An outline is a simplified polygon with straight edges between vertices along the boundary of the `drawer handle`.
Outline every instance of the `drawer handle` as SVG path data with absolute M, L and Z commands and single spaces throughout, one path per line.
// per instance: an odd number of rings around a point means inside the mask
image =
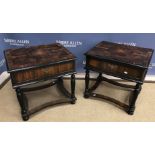
M 124 74 L 128 74 L 128 72 L 126 71 L 124 71 Z

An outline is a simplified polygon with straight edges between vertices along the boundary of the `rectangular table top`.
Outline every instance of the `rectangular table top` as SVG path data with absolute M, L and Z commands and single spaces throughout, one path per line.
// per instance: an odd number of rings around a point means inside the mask
M 46 66 L 46 65 L 59 63 L 75 59 L 75 56 L 68 50 L 60 44 L 58 43 L 53 43 L 55 44 L 43 45 L 35 46 L 31 47 L 14 49 L 9 49 L 5 51 L 5 55 L 8 71 L 9 72 L 25 69 L 38 67 L 41 66 Z
M 141 67 L 146 68 L 148 68 L 153 52 L 153 49 L 138 47 L 126 45 L 120 44 L 104 41 L 102 41 L 90 50 L 89 51 L 85 53 L 85 55 L 90 56 L 96 57 L 97 58 L 110 60 L 119 62 L 127 64 Z

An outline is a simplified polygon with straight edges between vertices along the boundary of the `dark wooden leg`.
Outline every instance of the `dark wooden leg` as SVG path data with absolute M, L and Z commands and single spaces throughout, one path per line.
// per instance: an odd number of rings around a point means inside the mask
M 133 115 L 134 114 L 135 106 L 136 101 L 139 94 L 141 90 L 141 84 L 139 83 L 137 83 L 134 91 L 133 92 L 132 98 L 131 98 L 129 107 L 128 111 L 127 111 L 129 115 Z
M 21 108 L 21 112 L 23 120 L 26 121 L 29 119 L 28 108 L 28 102 L 26 97 L 23 92 L 20 88 L 17 88 L 16 90 L 17 98 L 19 102 Z
M 99 77 L 98 75 L 97 80 L 98 85 L 103 81 L 102 78 L 102 73 L 99 73 Z M 97 85 L 96 89 L 98 87 Z
M 89 71 L 90 70 L 86 69 L 85 82 L 85 89 L 84 96 L 85 98 L 89 98 L 89 90 L 88 92 L 89 86 Z
M 59 81 L 60 85 L 63 85 L 63 77 L 59 77 L 61 78 L 58 78 L 58 83 Z
M 71 104 L 75 104 L 75 99 L 76 101 L 75 94 L 75 74 L 72 74 L 71 77 L 71 97 L 73 101 L 72 100 Z
M 92 92 L 96 89 L 97 89 L 97 88 L 102 81 L 102 73 L 99 73 L 99 75 L 96 80 L 95 84 L 91 87 L 89 89 L 89 94 L 90 96 Z

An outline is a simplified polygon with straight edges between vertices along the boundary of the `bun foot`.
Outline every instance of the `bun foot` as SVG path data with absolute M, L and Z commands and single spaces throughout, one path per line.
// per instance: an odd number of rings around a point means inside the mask
M 133 108 L 131 108 L 126 112 L 130 115 L 133 115 L 135 110 L 135 107 L 131 107 Z
M 89 93 L 85 92 L 84 94 L 84 98 L 89 98 Z
M 23 120 L 25 121 L 29 120 L 29 115 L 22 115 Z
M 76 102 L 76 98 L 73 98 L 71 102 L 71 104 L 75 104 Z

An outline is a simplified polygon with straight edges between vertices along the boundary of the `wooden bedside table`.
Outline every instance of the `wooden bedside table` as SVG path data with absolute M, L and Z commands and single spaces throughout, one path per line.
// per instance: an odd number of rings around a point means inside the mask
M 21 108 L 21 112 L 22 116 L 25 121 L 29 119 L 29 116 L 41 110 L 42 109 L 52 105 L 54 105 L 62 103 L 70 102 L 74 104 L 76 99 L 75 96 L 75 60 L 75 56 L 60 44 L 55 43 L 55 44 L 35 46 L 34 47 L 14 49 L 9 49 L 4 52 L 5 54 L 7 69 L 10 74 L 13 88 L 16 89 L 16 92 L 19 103 Z M 62 99 L 44 104 L 31 110 L 29 110 L 28 101 L 26 95 L 23 93 L 26 92 L 33 91 L 46 88 L 55 85 L 56 83 L 59 89 L 60 87 L 60 91 L 69 99 L 66 99 L 62 100 Z M 71 93 L 70 93 L 64 88 L 63 83 L 63 76 L 66 75 L 71 75 Z M 29 88 L 24 88 L 24 86 L 30 85 L 39 82 L 48 80 L 50 79 L 55 79 L 55 80 L 45 85 Z
M 105 99 L 115 103 L 125 110 L 128 114 L 133 114 L 135 109 L 135 103 L 139 93 L 149 66 L 150 61 L 153 53 L 152 49 L 123 45 L 109 42 L 103 41 L 87 52 L 85 53 L 86 59 L 86 63 L 85 70 L 86 68 L 85 84 L 85 88 L 84 97 L 86 98 L 91 97 L 95 97 Z M 99 94 L 93 93 L 93 92 L 99 85 L 102 81 L 105 81 L 115 85 L 118 86 L 126 88 L 132 91 L 129 102 L 129 105 L 128 105 L 117 100 L 113 98 Z M 137 84 L 135 86 L 123 84 L 117 82 L 106 78 L 102 76 L 102 73 L 123 79 L 134 82 Z M 89 86 L 89 72 L 90 70 L 99 73 L 99 76 L 97 77 L 95 85 L 93 85 L 90 89 Z

